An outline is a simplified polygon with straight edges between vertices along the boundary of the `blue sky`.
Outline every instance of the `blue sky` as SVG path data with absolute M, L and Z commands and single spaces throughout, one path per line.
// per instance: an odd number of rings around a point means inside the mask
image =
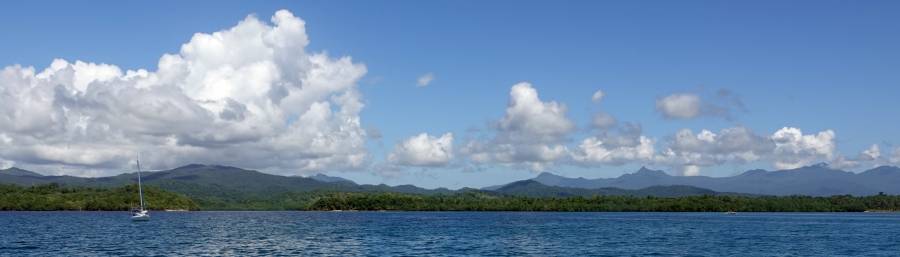
M 175 53 L 196 33 L 209 33 L 233 27 L 251 13 L 266 22 L 277 10 L 286 9 L 305 21 L 309 52 L 326 52 L 331 57 L 351 56 L 355 63 L 365 64 L 367 71 L 357 84 L 365 106 L 359 115 L 363 128 L 380 131 L 383 137 L 365 141 L 370 160 L 364 171 L 387 165 L 386 157 L 401 141 L 423 132 L 435 136 L 451 131 L 457 151 L 471 138 L 494 138 L 496 122 L 504 117 L 512 85 L 527 80 L 545 102 L 554 101 L 566 106 L 565 116 L 576 126 L 561 139 L 561 144 L 574 149 L 582 139 L 598 133 L 591 129 L 591 115 L 605 111 L 619 121 L 640 124 L 645 135 L 658 141 L 657 150 L 664 150 L 664 142 L 680 129 L 718 131 L 739 125 L 767 137 L 783 127 L 797 127 L 806 135 L 833 129 L 836 151 L 849 158 L 877 143 L 886 157 L 900 144 L 900 100 L 900 9 L 897 1 L 653 1 L 631 2 L 574 1 L 564 4 L 546 1 L 348 1 L 250 2 L 164 1 L 160 3 L 94 2 L 92 6 L 69 2 L 25 1 L 5 4 L 0 10 L 0 30 L 5 34 L 0 42 L 0 65 L 34 66 L 38 71 L 47 67 L 55 58 L 116 65 L 122 69 L 155 69 L 162 53 Z M 518 165 L 485 164 L 471 172 L 463 153 L 456 153 L 451 164 L 435 167 L 402 166 L 399 174 L 324 169 L 320 171 L 368 183 L 413 184 L 429 187 L 486 186 L 534 176 L 535 172 Z M 705 114 L 689 119 L 664 118 L 654 103 L 671 94 L 687 93 L 711 100 L 721 89 L 739 97 L 745 108 L 719 103 L 731 112 L 730 118 Z M 572 165 L 557 162 L 542 169 L 569 176 L 613 177 L 645 165 L 670 170 L 674 167 L 650 164 L 645 160 L 613 165 Z M 751 168 L 774 168 L 768 160 L 729 162 L 702 167 L 701 175 L 726 176 Z M 435 78 L 427 87 L 416 87 L 416 78 L 431 72 Z M 606 94 L 599 104 L 590 100 L 596 89 Z

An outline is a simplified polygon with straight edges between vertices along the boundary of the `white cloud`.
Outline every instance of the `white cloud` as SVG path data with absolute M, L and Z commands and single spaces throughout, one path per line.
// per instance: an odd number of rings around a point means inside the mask
M 597 90 L 592 96 L 592 98 L 591 98 L 594 103 L 599 103 L 604 98 L 605 94 L 602 90 Z
M 697 170 L 706 167 L 727 164 L 742 164 L 760 161 L 771 161 L 775 169 L 793 169 L 810 165 L 816 162 L 829 162 L 829 167 L 840 169 L 855 169 L 860 167 L 877 165 L 885 163 L 886 159 L 881 155 L 879 146 L 876 144 L 859 153 L 858 157 L 850 158 L 840 155 L 836 149 L 836 137 L 834 131 L 827 130 L 812 134 L 804 134 L 799 128 L 787 127 L 778 130 L 769 136 L 761 136 L 744 127 L 734 127 L 720 130 L 718 133 L 707 130 L 702 130 L 695 134 L 692 130 L 684 129 L 677 132 L 669 141 L 664 151 L 654 157 L 655 163 L 675 168 L 681 168 L 683 172 L 689 170 L 687 166 L 696 166 Z
M 731 127 L 715 132 L 703 129 L 696 133 L 688 129 L 679 130 L 663 146 L 663 151 L 657 152 L 656 139 L 643 135 L 640 126 L 627 122 L 617 130 L 607 130 L 615 124 L 615 119 L 602 112 L 595 114 L 592 124 L 599 134 L 582 139 L 571 150 L 566 143 L 566 137 L 574 127 L 565 116 L 565 107 L 555 102 L 542 102 L 530 84 L 523 83 L 513 86 L 510 102 L 505 115 L 498 123 L 496 136 L 491 140 L 469 140 L 460 151 L 475 163 L 494 163 L 526 166 L 533 170 L 544 170 L 550 165 L 565 163 L 584 166 L 635 164 L 668 166 L 687 176 L 699 175 L 704 167 L 728 164 L 743 164 L 770 160 L 777 169 L 789 169 L 811 164 L 816 161 L 838 161 L 835 145 L 835 135 L 832 129 L 806 136 L 797 128 L 782 128 L 769 136 L 757 134 L 745 127 Z M 662 100 L 661 109 L 670 109 L 672 114 L 687 117 L 712 112 L 715 108 L 705 110 L 698 96 L 676 96 Z M 869 156 L 876 156 L 880 154 L 876 147 L 863 152 Z M 738 98 L 727 98 L 737 106 L 742 105 Z M 701 107 L 687 107 L 685 112 L 679 105 L 693 105 Z M 719 92 L 724 98 L 733 94 Z M 666 105 L 675 105 L 671 109 Z
M 874 144 L 862 151 L 854 158 L 850 158 L 840 155 L 836 155 L 829 165 L 830 167 L 840 169 L 855 169 L 864 166 L 872 166 L 883 165 L 890 162 L 889 157 L 882 158 L 881 150 L 878 144 Z
M 78 167 L 86 173 L 101 175 L 128 168 L 135 153 L 139 152 L 150 168 L 166 168 L 190 162 L 218 163 L 288 173 L 298 173 L 328 169 L 354 169 L 362 167 L 367 158 L 366 135 L 360 124 L 359 112 L 364 107 L 356 84 L 366 72 L 366 67 L 347 57 L 334 58 L 322 53 L 307 53 L 305 47 L 309 44 L 304 22 L 286 10 L 275 12 L 270 25 L 250 15 L 232 28 L 208 34 L 197 33 L 174 54 L 165 54 L 160 58 L 157 70 L 122 70 L 114 65 L 56 60 L 46 69 L 37 72 L 33 67 L 7 66 L 0 71 L 0 116 L 0 159 L 20 165 L 60 170 L 64 167 Z
M 654 142 L 652 139 L 640 135 L 636 143 L 624 144 L 612 143 L 599 137 L 588 137 L 582 141 L 572 155 L 573 160 L 581 164 L 596 164 L 619 165 L 634 162 L 642 162 L 646 163 L 652 161 L 655 153 Z
M 710 166 L 728 163 L 745 163 L 759 160 L 769 155 L 774 147 L 770 139 L 756 134 L 744 127 L 724 128 L 717 133 L 707 130 L 702 130 L 696 134 L 688 129 L 682 129 L 675 134 L 670 141 L 667 148 L 660 157 L 660 161 L 675 166 L 687 165 L 694 166 Z
M 701 100 L 699 96 L 694 94 L 672 94 L 657 100 L 656 103 L 656 108 L 665 118 L 682 119 L 687 119 L 696 117 L 701 114 Z
M 566 143 L 566 137 L 574 127 L 565 116 L 565 107 L 555 102 L 542 102 L 530 84 L 522 83 L 514 86 L 510 93 L 511 99 L 505 115 L 498 123 L 496 136 L 491 140 L 471 140 L 459 151 L 476 163 L 494 163 L 520 165 L 536 170 L 544 170 L 550 165 L 565 163 L 584 166 L 635 164 L 668 166 L 687 176 L 700 175 L 703 168 L 727 164 L 742 164 L 758 162 L 772 162 L 776 169 L 791 169 L 811 164 L 817 161 L 842 161 L 836 152 L 834 131 L 830 130 L 808 135 L 796 128 L 785 127 L 769 135 L 760 135 L 745 127 L 734 127 L 722 129 L 717 132 L 703 129 L 697 132 L 687 129 L 680 130 L 663 143 L 663 151 L 657 152 L 656 139 L 643 135 L 640 126 L 627 122 L 617 130 L 607 130 L 615 124 L 615 119 L 602 112 L 595 114 L 592 125 L 598 129 L 599 134 L 582 139 L 571 150 Z M 704 109 L 702 101 L 693 96 L 678 96 L 662 100 L 660 109 L 669 109 L 673 115 L 685 117 L 707 113 L 715 109 Z M 861 154 L 873 159 L 879 159 L 880 150 L 875 145 Z M 740 99 L 728 98 L 736 106 L 741 106 Z M 733 94 L 719 92 L 724 98 Z M 699 106 L 685 108 L 678 105 Z M 844 160 L 847 165 L 855 160 Z
M 594 128 L 601 129 L 607 129 L 613 126 L 617 123 L 617 120 L 611 115 L 604 112 L 599 112 L 594 114 L 592 120 L 592 124 L 591 124 Z
M 701 168 L 727 164 L 742 164 L 763 161 L 771 161 L 776 169 L 791 169 L 809 165 L 817 161 L 832 161 L 832 167 L 845 168 L 856 167 L 861 161 L 854 159 L 847 159 L 837 155 L 835 148 L 835 133 L 830 130 L 823 131 L 816 134 L 803 134 L 801 130 L 789 127 L 783 128 L 777 131 L 770 136 L 764 136 L 757 134 L 745 127 L 731 127 L 715 132 L 708 130 L 702 130 L 696 133 L 688 129 L 682 129 L 670 138 L 666 144 L 664 150 L 653 156 L 652 164 L 667 166 L 681 170 L 683 175 L 699 175 Z M 873 152 L 873 147 L 866 152 Z
M 869 161 L 873 161 L 879 159 L 881 156 L 881 152 L 879 147 L 877 144 L 873 144 L 867 149 L 863 151 L 860 155 L 860 159 Z
M 398 144 L 388 156 L 388 161 L 394 164 L 410 166 L 424 166 L 429 167 L 444 166 L 448 164 L 453 157 L 453 133 L 448 133 L 444 134 L 440 137 L 431 136 L 425 133 L 411 137 Z
M 8 161 L 0 159 L 0 169 L 7 169 L 12 167 L 16 164 L 14 162 L 10 161 Z
M 425 87 L 429 85 L 435 78 L 433 73 L 429 72 L 420 76 L 417 80 L 417 86 L 420 87 Z
M 661 98 L 656 101 L 656 110 L 664 117 L 670 119 L 690 119 L 702 116 L 723 118 L 731 121 L 734 111 L 747 111 L 740 97 L 736 94 L 726 89 L 720 89 L 714 94 L 705 94 L 702 98 L 700 94 L 690 93 L 676 93 Z
M 598 135 L 585 138 L 579 144 L 570 154 L 572 160 L 575 164 L 583 166 L 602 165 L 620 165 L 632 163 L 637 163 L 645 165 L 654 164 L 656 156 L 655 141 L 651 138 L 644 136 L 642 127 L 638 124 L 634 123 L 625 123 L 614 131 L 604 131 Z
M 478 163 L 490 163 L 494 162 L 503 164 L 524 165 L 533 170 L 543 170 L 549 164 L 566 155 L 567 150 L 563 143 L 566 135 L 574 129 L 573 123 L 565 117 L 566 107 L 554 101 L 545 102 L 540 99 L 536 90 L 527 81 L 512 86 L 510 93 L 510 99 L 505 116 L 497 122 L 494 140 L 486 141 L 471 141 L 460 151 Z
M 853 169 L 857 168 L 862 164 L 860 160 L 856 159 L 847 158 L 843 156 L 838 156 L 831 160 L 831 162 L 827 164 L 829 168 L 838 169 Z
M 563 105 L 553 101 L 547 102 L 542 102 L 538 95 L 537 91 L 532 87 L 530 83 L 524 82 L 515 85 L 511 88 L 510 95 L 510 101 L 506 110 L 506 114 L 499 122 L 499 128 L 508 141 L 526 141 L 553 142 L 557 141 L 574 128 L 573 123 L 565 117 L 566 107 Z
M 835 133 L 831 130 L 827 130 L 814 134 L 810 134 L 804 135 L 800 129 L 791 127 L 784 127 L 773 134 L 771 138 L 775 144 L 774 155 L 774 166 L 779 169 L 792 169 L 808 165 L 818 160 L 832 160 L 835 155 Z
M 878 146 L 878 144 L 873 144 L 873 145 L 859 153 L 855 158 L 851 157 L 848 157 L 836 154 L 835 156 L 828 165 L 829 167 L 837 169 L 855 169 L 861 166 L 871 166 L 884 164 L 885 160 L 881 158 L 881 150 Z
M 700 167 L 695 165 L 687 165 L 683 167 L 682 171 L 682 175 L 685 176 L 696 176 L 700 175 Z

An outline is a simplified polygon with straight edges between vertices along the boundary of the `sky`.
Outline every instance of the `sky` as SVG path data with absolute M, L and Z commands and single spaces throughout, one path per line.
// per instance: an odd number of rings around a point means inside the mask
M 835 168 L 858 172 L 875 166 L 900 164 L 900 15 L 900 3 L 893 1 L 619 1 L 251 1 L 95 1 L 91 5 L 62 1 L 4 1 L 0 16 L 0 168 L 20 167 L 51 175 L 104 176 L 131 171 L 137 154 L 148 169 L 168 169 L 192 163 L 231 165 L 281 175 L 329 174 L 363 183 L 457 188 L 496 185 L 549 172 L 572 177 L 615 177 L 645 166 L 677 175 L 731 176 L 750 169 L 790 169 L 824 162 Z

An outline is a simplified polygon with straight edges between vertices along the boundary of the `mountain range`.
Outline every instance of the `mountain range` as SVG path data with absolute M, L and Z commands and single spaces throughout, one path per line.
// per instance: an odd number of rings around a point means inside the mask
M 605 188 L 639 189 L 654 186 L 677 185 L 691 186 L 721 192 L 729 192 L 762 195 L 802 195 L 819 196 L 842 195 L 872 195 L 880 193 L 893 194 L 900 194 L 900 168 L 892 166 L 883 166 L 857 173 L 829 168 L 825 163 L 793 169 L 773 171 L 759 170 L 751 170 L 735 176 L 727 177 L 685 176 L 672 176 L 662 171 L 643 168 L 634 173 L 624 175 L 614 178 L 587 179 L 583 178 L 570 178 L 548 173 L 543 173 L 532 179 L 542 184 L 561 187 L 590 189 Z
M 184 193 L 201 195 L 207 192 L 226 192 L 226 194 L 257 195 L 268 195 L 286 192 L 337 191 L 359 192 L 364 191 L 385 191 L 422 194 L 430 194 L 452 191 L 447 189 L 425 189 L 409 185 L 391 186 L 383 185 L 359 185 L 346 179 L 319 174 L 310 177 L 288 176 L 282 176 L 270 174 L 228 166 L 192 164 L 169 170 L 144 172 L 142 178 L 144 184 Z M 115 176 L 92 178 L 69 176 L 44 176 L 37 173 L 17 168 L 12 168 L 0 171 L 0 184 L 34 185 L 54 183 L 71 186 L 94 187 L 114 187 L 136 183 L 138 176 L 134 173 L 124 173 Z
M 144 172 L 142 177 L 145 184 L 184 194 L 195 199 L 216 203 L 268 200 L 293 193 L 324 191 L 337 192 L 389 192 L 431 195 L 438 194 L 450 194 L 473 191 L 490 194 L 542 197 L 558 197 L 604 195 L 628 195 L 665 197 L 691 195 L 710 195 L 718 193 L 710 190 L 686 186 L 655 186 L 644 189 L 598 188 L 585 189 L 543 185 L 534 181 L 528 180 L 488 190 L 466 188 L 451 190 L 445 188 L 427 189 L 409 185 L 390 186 L 386 185 L 361 185 L 347 179 L 319 174 L 307 177 L 295 176 L 281 176 L 227 166 L 192 164 L 169 170 Z M 0 184 L 12 184 L 28 186 L 54 183 L 67 186 L 84 187 L 115 187 L 137 183 L 136 173 L 126 173 L 108 177 L 89 178 L 70 176 L 45 176 L 38 173 L 17 168 L 0 170 Z
M 653 186 L 637 189 L 626 189 L 610 187 L 598 188 L 584 188 L 566 187 L 547 185 L 537 181 L 529 179 L 513 182 L 488 191 L 499 193 L 504 195 L 508 195 L 532 197 L 560 197 L 583 196 L 604 195 L 627 196 L 655 196 L 674 197 L 704 195 L 738 195 L 733 193 L 724 193 L 706 189 L 690 186 L 677 185 Z
M 588 179 L 584 178 L 570 178 L 544 172 L 534 178 L 481 189 L 466 188 L 454 190 L 444 188 L 427 189 L 409 185 L 361 185 L 347 179 L 319 174 L 307 177 L 295 176 L 281 176 L 228 166 L 192 164 L 169 170 L 144 172 L 143 183 L 190 196 L 219 201 L 260 199 L 286 193 L 325 191 L 356 192 L 390 192 L 420 194 L 449 194 L 468 191 L 478 191 L 495 194 L 540 197 L 557 197 L 603 195 L 659 196 L 668 197 L 695 195 L 737 194 L 750 195 L 801 195 L 822 196 L 851 194 L 856 195 L 871 195 L 881 193 L 900 194 L 900 167 L 882 166 L 859 173 L 854 173 L 830 168 L 826 165 L 814 165 L 796 169 L 775 171 L 751 170 L 733 177 L 672 176 L 662 171 L 642 168 L 636 172 L 613 178 Z M 17 168 L 0 170 L 0 184 L 14 184 L 26 186 L 53 183 L 70 186 L 95 187 L 115 187 L 136 183 L 136 174 L 128 173 L 107 177 L 89 178 L 70 176 L 46 176 L 35 172 Z

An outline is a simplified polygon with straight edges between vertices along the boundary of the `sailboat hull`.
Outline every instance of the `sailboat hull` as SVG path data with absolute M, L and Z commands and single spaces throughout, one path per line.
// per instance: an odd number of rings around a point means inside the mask
M 150 218 L 149 214 L 143 213 L 136 213 L 131 216 L 131 220 L 134 221 L 149 221 L 150 219 Z

